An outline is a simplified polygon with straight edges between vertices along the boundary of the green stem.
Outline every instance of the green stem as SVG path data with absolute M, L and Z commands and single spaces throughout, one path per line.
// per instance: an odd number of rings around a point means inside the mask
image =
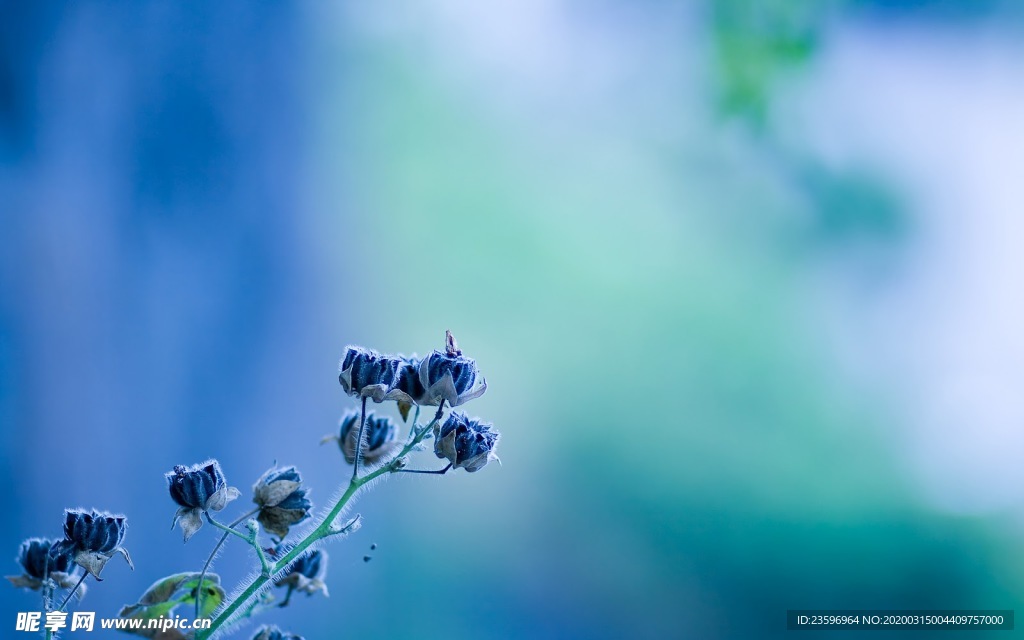
M 58 607 L 57 611 L 63 611 L 64 608 L 68 603 L 72 597 L 78 590 L 90 573 L 84 571 L 82 576 L 71 591 L 67 595 Z
M 203 592 L 203 582 L 210 566 L 219 549 L 223 546 L 229 534 L 225 531 L 207 559 L 202 570 L 198 581 L 196 593 L 195 618 L 199 617 Z M 238 518 L 228 526 L 232 529 L 248 518 L 258 513 L 259 509 L 258 507 Z
M 359 429 L 355 446 L 355 451 L 353 468 L 352 481 L 355 481 L 358 475 L 362 454 L 364 429 L 366 420 L 366 408 L 367 398 L 363 397 L 361 405 L 361 416 Z
M 415 411 L 412 422 L 410 426 L 407 442 L 412 440 L 416 433 L 417 426 L 421 408 L 419 405 L 416 405 Z
M 272 577 L 284 569 L 314 543 L 335 533 L 333 524 L 354 495 L 365 485 L 380 476 L 396 471 L 393 462 L 407 455 L 418 444 L 440 419 L 443 408 L 442 404 L 432 421 L 388 463 L 361 477 L 353 477 L 345 491 L 328 513 L 310 533 L 271 567 L 269 575 L 259 575 L 225 608 L 212 620 L 210 628 L 196 631 L 196 640 L 206 640 L 212 637 L 218 629 L 228 622 L 236 612 L 268 583 Z
M 205 514 L 208 521 L 212 525 L 220 529 L 226 533 L 223 535 L 232 534 L 240 538 L 248 543 L 250 541 L 250 537 L 228 526 L 221 523 L 214 519 L 206 512 Z
M 231 533 L 244 540 L 253 547 L 260 561 L 263 573 L 267 575 L 270 569 L 270 565 L 258 541 L 258 526 L 255 522 L 250 521 L 249 535 L 247 536 L 229 526 L 223 524 L 215 520 L 207 511 L 205 514 L 207 519 L 211 524 L 224 531 L 225 535 Z

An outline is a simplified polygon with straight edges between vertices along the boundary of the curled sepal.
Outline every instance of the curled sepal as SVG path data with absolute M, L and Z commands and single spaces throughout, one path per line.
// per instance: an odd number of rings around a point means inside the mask
M 90 574 L 94 576 L 97 580 L 101 580 L 100 575 L 101 572 L 109 560 L 113 557 L 114 553 L 120 553 L 125 559 L 131 569 L 134 570 L 134 566 L 128 551 L 122 547 L 117 547 L 113 552 L 107 553 L 96 551 L 83 550 L 76 553 L 74 557 L 75 563 L 82 567 Z
M 281 631 L 278 627 L 265 625 L 259 628 L 251 640 L 303 640 L 303 637 L 290 633 Z
M 498 459 L 494 452 L 501 435 L 492 429 L 490 424 L 481 423 L 478 419 L 470 418 L 459 412 L 452 412 L 444 423 L 435 425 L 434 430 L 434 450 L 436 457 L 448 459 L 454 469 L 464 468 L 468 472 L 474 472 L 483 468 L 489 461 Z
M 181 507 L 177 511 L 172 522 L 172 530 L 176 525 L 180 525 L 182 529 L 185 543 L 203 526 L 202 515 L 202 511 L 197 509 L 192 509 Z

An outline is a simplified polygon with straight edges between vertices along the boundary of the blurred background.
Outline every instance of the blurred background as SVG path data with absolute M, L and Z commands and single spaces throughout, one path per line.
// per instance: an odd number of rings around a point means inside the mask
M 357 502 L 364 529 L 330 547 L 329 597 L 300 598 L 268 620 L 309 638 L 778 638 L 790 608 L 1020 608 L 1024 602 L 1024 286 L 1024 164 L 1024 6 L 1011 0 L 515 1 L 442 0 L 424 3 L 0 3 L 0 485 L 6 487 L 0 545 L 10 575 L 20 539 L 59 535 L 64 507 L 94 507 L 127 513 L 134 572 L 115 559 L 80 607 L 109 617 L 162 575 L 199 568 L 217 537 L 208 526 L 183 546 L 163 473 L 214 456 L 244 495 L 226 514 L 247 510 L 250 485 L 274 460 L 301 468 L 318 507 L 326 506 L 347 472 L 338 451 L 317 443 L 355 403 L 337 385 L 337 360 L 349 342 L 388 352 L 430 352 L 450 329 L 484 371 L 491 389 L 465 409 L 496 424 L 502 462 L 478 473 L 390 479 Z M 0 623 L 11 632 L 17 611 L 39 609 L 37 594 L 2 588 Z M 244 548 L 231 544 L 214 568 L 232 586 L 254 567 Z

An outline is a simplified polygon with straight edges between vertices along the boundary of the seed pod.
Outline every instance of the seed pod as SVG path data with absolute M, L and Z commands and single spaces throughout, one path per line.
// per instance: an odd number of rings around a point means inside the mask
M 360 398 L 368 398 L 378 403 L 382 402 L 394 384 L 401 361 L 397 358 L 386 356 L 374 351 L 355 346 L 348 346 L 340 364 L 339 381 L 345 392 L 349 395 Z
M 23 575 L 6 577 L 16 587 L 37 590 L 44 586 L 46 579 L 51 579 L 62 588 L 72 588 L 78 579 L 77 567 L 74 563 L 73 556 L 70 548 L 55 544 L 52 540 L 41 538 L 30 538 L 21 543 L 17 558 L 23 569 Z
M 219 511 L 241 494 L 237 488 L 229 487 L 218 462 L 212 459 L 190 467 L 176 465 L 172 471 L 165 474 L 170 495 L 179 507 L 172 522 L 172 528 L 180 521 L 186 543 L 202 526 L 202 513 L 209 511 Z
M 51 547 L 51 553 L 57 555 L 68 553 L 76 563 L 98 579 L 103 568 L 115 553 L 121 553 L 133 569 L 133 564 L 128 553 L 121 545 L 125 536 L 127 525 L 125 516 L 92 510 L 76 509 L 65 510 L 64 540 L 55 544 L 56 550 Z
M 417 401 L 419 405 L 437 406 L 443 401 L 452 407 L 458 406 L 483 394 L 487 389 L 486 380 L 480 374 L 475 360 L 463 356 L 450 332 L 446 332 L 446 351 L 435 350 L 420 363 L 418 373 L 423 392 Z
M 308 489 L 301 487 L 301 477 L 295 466 L 279 468 L 275 466 L 264 473 L 253 487 L 254 501 L 260 508 L 257 520 L 266 530 L 282 539 L 287 536 L 290 526 L 300 523 L 309 517 L 312 503 L 306 496 Z
M 372 412 L 366 414 L 366 422 L 364 428 L 365 445 L 363 451 L 363 460 L 372 463 L 385 458 L 398 449 L 401 445 L 397 441 L 397 428 L 386 416 L 375 416 Z M 321 442 L 326 442 L 332 440 L 337 441 L 345 459 L 349 464 L 353 463 L 355 458 L 356 442 L 359 430 L 361 411 L 351 411 L 343 415 L 339 423 L 339 432 L 337 436 L 332 435 L 324 438 Z
M 490 424 L 481 423 L 478 419 L 472 419 L 459 412 L 452 412 L 443 424 L 435 425 L 434 430 L 435 441 L 434 450 L 436 457 L 448 459 L 454 469 L 464 468 L 469 472 L 479 471 L 490 461 L 498 458 L 494 452 L 501 435 L 492 429 Z

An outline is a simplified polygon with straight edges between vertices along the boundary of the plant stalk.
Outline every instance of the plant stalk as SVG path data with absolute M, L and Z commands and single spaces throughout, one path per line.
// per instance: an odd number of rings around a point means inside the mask
M 393 463 L 410 453 L 424 438 L 440 419 L 443 409 L 443 402 L 432 421 L 425 427 L 391 460 L 363 476 L 354 475 L 345 491 L 315 529 L 270 567 L 269 575 L 259 575 L 225 608 L 212 620 L 210 628 L 196 631 L 195 640 L 208 640 L 222 627 L 229 622 L 236 612 L 240 609 L 274 577 L 316 542 L 333 534 L 332 527 L 334 522 L 360 488 L 378 477 L 397 471 Z M 358 464 L 358 449 L 358 445 L 356 460 Z M 232 530 L 237 536 L 241 534 Z

